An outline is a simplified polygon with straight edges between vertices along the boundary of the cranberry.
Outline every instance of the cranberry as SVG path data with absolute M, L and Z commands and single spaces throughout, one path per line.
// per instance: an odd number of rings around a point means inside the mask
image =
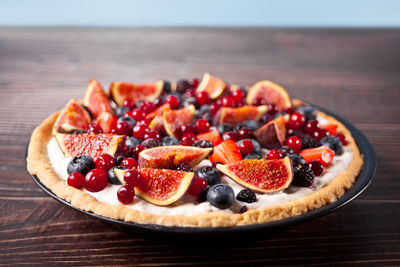
M 172 109 L 176 109 L 179 108 L 180 104 L 180 101 L 178 97 L 174 95 L 170 95 L 165 99 L 165 103 L 169 103 Z
M 117 197 L 120 202 L 125 205 L 132 203 L 135 195 L 135 191 L 134 190 L 131 186 L 125 185 L 119 188 L 117 192 Z
M 135 169 L 126 171 L 124 175 L 124 179 L 125 183 L 132 187 L 139 185 L 141 179 L 141 175 L 139 171 Z
M 205 133 L 209 131 L 210 129 L 210 122 L 209 124 L 208 120 L 204 119 L 201 119 L 197 120 L 195 124 L 195 128 L 198 134 Z
M 161 136 L 159 132 L 155 130 L 147 130 L 145 134 L 144 135 L 144 140 L 146 140 L 150 138 L 154 138 L 160 141 L 161 141 Z
M 138 158 L 139 153 L 147 148 L 144 145 L 140 144 L 136 146 L 135 146 L 130 149 L 132 154 L 137 158 Z
M 291 107 L 288 107 L 284 109 L 283 112 L 288 114 L 292 114 L 294 111 L 295 110 Z
M 201 92 L 197 94 L 196 95 L 196 99 L 197 103 L 201 106 L 207 104 L 209 104 L 210 100 L 210 98 L 208 94 L 209 93 L 202 91 L 204 92 Z
M 254 99 L 252 104 L 255 106 L 265 105 L 266 103 L 265 99 L 263 98 L 256 98 Z
M 159 107 L 163 104 L 164 104 L 162 97 L 159 97 L 155 99 L 153 103 L 157 106 L 155 107 Z
M 129 116 L 133 117 L 136 121 L 139 121 L 145 118 L 146 115 L 142 110 L 138 109 L 134 109 L 132 110 L 127 112 L 124 116 Z
M 319 128 L 318 121 L 316 120 L 310 120 L 305 123 L 303 127 L 305 131 L 309 134 L 313 134 L 314 131 Z
M 137 124 L 146 125 L 144 126 L 149 126 L 150 122 L 151 124 L 152 119 L 150 118 L 146 118 L 142 120 L 137 122 Z
M 253 137 L 252 131 L 249 128 L 245 127 L 238 130 L 238 135 L 239 139 L 252 139 Z
M 313 171 L 315 175 L 316 176 L 320 176 L 323 172 L 324 168 L 322 164 L 318 161 L 311 161 L 310 163 L 309 161 L 309 166 Z
M 196 78 L 193 78 L 190 82 L 192 88 L 195 89 L 197 88 L 200 83 L 200 80 Z
M 97 169 L 93 169 L 87 173 L 84 180 L 83 187 L 87 190 L 91 192 L 98 192 L 102 190 L 107 186 L 108 182 L 108 176 L 106 171 L 105 170 L 96 168 Z
M 120 165 L 123 166 L 127 167 L 129 169 L 137 168 L 138 164 L 136 160 L 133 158 L 127 157 L 129 158 L 126 158 L 122 160 Z
M 152 112 L 157 108 L 155 104 L 153 102 L 147 101 L 143 101 L 140 107 L 140 108 L 143 112 L 147 114 Z
M 96 134 L 103 133 L 103 131 L 101 127 L 97 124 L 96 123 L 93 123 L 89 124 L 89 133 L 94 133 Z
M 268 110 L 267 112 L 268 114 L 274 116 L 277 112 L 278 114 L 279 110 L 277 106 L 273 104 L 268 104 L 267 107 L 268 105 Z
M 197 197 L 199 196 L 201 191 L 206 187 L 207 187 L 207 182 L 204 178 L 200 177 L 196 177 L 193 182 L 189 189 L 189 194 L 193 195 L 193 196 Z
M 336 137 L 338 137 L 342 144 L 342 145 L 346 146 L 348 143 L 345 136 L 341 133 L 336 134 Z
M 182 125 L 180 129 L 181 135 L 182 136 L 183 136 L 188 133 L 192 133 L 194 134 L 196 130 L 194 129 L 196 128 L 191 125 L 187 124 L 186 125 Z
M 185 98 L 196 97 L 196 93 L 194 89 L 189 89 L 185 92 L 183 93 L 185 94 L 183 94 Z
M 188 133 L 182 136 L 181 140 L 180 144 L 186 146 L 192 146 L 196 140 L 196 138 L 194 134 L 192 133 Z
M 221 106 L 226 107 L 233 107 L 235 104 L 234 100 L 230 97 L 228 96 L 224 96 L 226 97 L 222 97 L 221 100 Z
M 305 122 L 305 118 L 302 114 L 298 112 L 295 112 L 291 114 L 288 126 L 292 129 L 297 129 L 301 127 L 302 127 Z
M 223 133 L 222 138 L 224 141 L 228 140 L 232 140 L 236 142 L 237 140 L 238 142 L 239 138 L 238 134 L 236 134 L 236 133 L 232 131 L 228 131 L 228 132 Z
M 299 137 L 295 136 L 290 136 L 286 141 L 286 145 L 293 149 L 295 152 L 299 152 L 301 150 L 302 146 L 301 139 Z
M 216 103 L 212 103 L 210 106 L 210 113 L 214 116 L 220 108 L 220 105 Z
M 235 107 L 241 107 L 246 105 L 244 101 L 243 100 L 241 101 L 235 102 L 234 108 Z
M 236 102 L 241 102 L 243 100 L 244 96 L 245 96 L 243 91 L 240 89 L 238 89 L 233 92 L 231 98 L 232 96 L 232 99 Z
M 80 172 L 73 172 L 68 176 L 67 183 L 70 186 L 74 187 L 78 189 L 82 188 L 84 181 L 85 178 L 84 177 Z
M 95 164 L 96 168 L 99 168 L 105 170 L 106 172 L 110 169 L 115 166 L 116 163 L 114 157 L 108 154 L 102 154 L 96 159 Z
M 312 135 L 312 137 L 313 137 L 319 141 L 323 138 L 330 135 L 329 131 L 324 129 L 316 128 L 318 129 L 315 129 Z
M 119 135 L 130 135 L 132 132 L 132 128 L 131 124 L 130 124 L 126 122 L 122 121 L 117 124 L 116 128 L 112 129 L 112 133 Z
M 250 140 L 243 140 L 239 145 L 240 153 L 241 151 L 242 155 L 246 155 L 250 154 L 254 152 L 254 146 L 252 141 Z
M 148 129 L 148 126 L 141 124 L 136 124 L 133 129 L 133 137 L 140 139 L 144 139 L 144 136 Z
M 135 102 L 134 104 L 133 100 L 129 99 L 125 99 L 123 102 L 123 106 L 126 107 L 130 108 L 130 109 L 134 107 L 135 106 Z
M 278 149 L 272 149 L 268 152 L 267 157 L 268 160 L 278 159 L 282 159 L 283 157 L 283 156 L 282 152 Z

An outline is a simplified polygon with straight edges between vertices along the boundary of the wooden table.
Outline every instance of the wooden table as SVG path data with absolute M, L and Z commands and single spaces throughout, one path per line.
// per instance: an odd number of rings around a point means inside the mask
M 31 264 L 96 265 L 179 265 L 196 264 L 219 265 L 223 264 L 302 265 L 355 264 L 362 265 L 400 265 L 400 36 L 400 29 L 278 29 L 250 28 L 218 29 L 180 28 L 176 29 L 86 28 L 0 28 L 0 265 L 14 266 Z M 89 78 L 96 77 L 106 88 L 111 81 L 122 80 L 135 82 L 198 77 L 206 70 L 233 83 L 248 85 L 262 79 L 270 79 L 284 85 L 292 95 L 323 106 L 354 123 L 368 138 L 375 149 L 378 161 L 377 173 L 371 185 L 362 195 L 345 207 L 327 216 L 293 226 L 271 235 L 262 232 L 262 238 L 254 240 L 245 236 L 231 240 L 222 238 L 216 243 L 202 237 L 188 239 L 183 243 L 172 237 L 153 238 L 130 232 L 74 211 L 50 198 L 35 185 L 26 170 L 25 151 L 33 128 L 49 115 L 63 107 L 69 98 L 82 98 Z

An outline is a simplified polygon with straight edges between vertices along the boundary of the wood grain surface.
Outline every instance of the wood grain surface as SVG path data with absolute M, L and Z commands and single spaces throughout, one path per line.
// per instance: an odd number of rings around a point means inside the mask
M 302 265 L 321 266 L 325 265 L 396 266 L 400 265 L 400 87 L 400 29 L 275 29 L 253 28 L 228 29 L 186 28 L 0 28 L 0 265 L 8 266 L 31 265 L 126 265 L 149 266 L 178 265 Z M 206 70 L 233 83 L 248 85 L 262 79 L 270 79 L 286 87 L 292 95 L 320 105 L 348 119 L 366 135 L 375 149 L 378 161 L 377 173 L 371 185 L 362 195 L 345 207 L 329 215 L 272 232 L 260 232 L 258 238 L 248 236 L 211 238 L 205 237 L 178 239 L 173 236 L 150 236 L 120 228 L 89 217 L 65 206 L 50 198 L 35 185 L 26 170 L 25 151 L 33 128 L 49 115 L 63 107 L 70 98 L 82 98 L 89 79 L 95 76 L 106 88 L 111 81 L 122 80 L 134 82 L 200 77 Z

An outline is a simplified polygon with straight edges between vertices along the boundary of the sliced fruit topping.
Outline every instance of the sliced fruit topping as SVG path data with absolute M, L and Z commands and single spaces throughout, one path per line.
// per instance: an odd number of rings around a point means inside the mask
M 213 146 L 215 146 L 219 145 L 222 141 L 220 134 L 218 130 L 212 130 L 210 131 L 205 133 L 199 134 L 196 136 L 197 140 L 207 140 L 211 142 Z
M 327 130 L 328 130 L 331 136 L 335 135 L 337 131 L 338 125 L 334 124 L 324 124 L 326 125 L 322 125 L 320 128 Z
M 192 167 L 198 164 L 212 152 L 212 148 L 203 148 L 184 146 L 164 146 L 144 150 L 139 153 L 139 157 L 138 162 L 140 168 L 157 168 L 174 169 L 182 163 L 187 164 Z
M 180 134 L 181 126 L 188 124 L 192 124 L 194 116 L 195 111 L 195 107 L 192 105 L 188 106 L 178 110 L 165 110 L 163 113 L 163 123 L 165 131 L 171 136 L 178 138 L 180 137 Z
M 94 79 L 90 80 L 90 81 L 88 86 L 86 92 L 83 102 L 83 103 L 90 111 L 95 119 L 99 117 L 103 112 L 107 112 L 112 113 L 112 108 L 108 99 L 100 84 L 97 80 Z
M 174 203 L 182 197 L 188 189 L 192 182 L 194 176 L 194 172 L 186 172 L 163 169 L 152 169 L 145 168 L 137 170 L 140 175 L 139 182 L 134 187 L 136 195 L 140 197 L 146 201 L 155 205 L 164 206 Z M 124 175 L 127 170 L 118 170 L 117 175 L 120 181 L 124 181 Z
M 259 120 L 263 114 L 267 113 L 267 106 L 264 105 L 256 107 L 257 106 L 245 106 L 236 108 L 228 107 L 224 107 L 220 108 L 220 109 L 215 118 L 216 118 L 215 124 L 218 124 L 227 123 L 231 125 L 234 125 L 238 123 L 243 122 L 247 120 Z
M 286 135 L 286 130 L 284 116 L 280 116 L 275 119 L 269 122 L 261 127 L 256 131 L 255 130 L 254 134 L 256 138 L 263 147 L 270 149 L 274 148 L 278 148 L 284 143 Z
M 57 133 L 55 136 L 58 143 L 61 149 L 67 157 L 73 157 L 85 154 L 91 156 L 95 161 L 101 154 L 108 154 L 113 156 L 117 150 L 118 146 L 122 141 L 124 137 L 122 136 L 110 134 L 63 134 Z
M 88 130 L 90 122 L 91 122 L 91 118 L 87 110 L 77 103 L 75 99 L 71 99 L 60 113 L 53 127 L 53 135 L 57 132 L 71 132 L 74 130 Z
M 116 129 L 118 122 L 118 117 L 115 115 L 108 112 L 104 112 L 98 117 L 97 122 L 97 123 L 102 129 L 105 133 L 112 133 L 110 132 L 114 129 Z
M 153 101 L 158 98 L 161 93 L 163 89 L 164 81 L 161 80 L 156 82 L 144 84 L 136 84 L 121 82 L 116 82 L 111 84 L 110 91 L 111 96 L 114 101 L 117 105 L 122 106 L 125 100 L 131 100 L 134 104 L 140 100 L 144 100 Z
M 211 99 L 215 99 L 219 97 L 222 94 L 226 87 L 226 83 L 221 79 L 210 75 L 210 73 L 205 73 L 201 82 L 198 86 L 196 90 L 196 93 L 204 92 L 208 93 L 208 94 Z
M 291 101 L 289 96 L 286 90 L 282 87 L 277 84 L 273 83 L 274 82 L 263 80 L 265 81 L 260 81 L 253 85 L 249 90 L 246 98 L 246 102 L 250 105 L 257 104 L 272 104 L 278 107 L 279 110 L 282 111 L 286 108 L 291 107 Z
M 212 155 L 208 159 L 212 162 L 220 162 L 224 164 L 227 164 L 242 160 L 242 155 L 238 146 L 235 141 L 229 139 L 225 141 L 214 147 L 214 151 Z
M 289 158 L 285 157 L 284 159 L 278 160 L 255 159 L 238 161 L 227 165 L 218 164 L 216 168 L 238 183 L 249 189 L 259 192 L 266 193 L 272 193 L 286 189 L 292 181 L 292 166 Z
M 312 161 L 316 161 L 320 162 L 323 166 L 326 166 L 330 164 L 334 157 L 335 153 L 333 150 L 326 146 L 320 146 L 320 147 L 302 150 L 299 154 L 304 158 L 307 163 L 309 163 Z

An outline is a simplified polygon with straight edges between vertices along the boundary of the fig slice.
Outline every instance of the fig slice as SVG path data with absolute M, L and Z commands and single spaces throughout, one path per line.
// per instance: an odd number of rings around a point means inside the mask
M 135 194 L 151 204 L 162 206 L 167 206 L 179 200 L 186 192 L 191 184 L 194 176 L 194 172 L 186 172 L 163 169 L 152 169 L 144 168 L 138 170 L 141 175 L 140 181 L 138 185 L 134 187 Z M 116 168 L 115 172 L 121 183 L 125 184 L 124 175 L 127 170 L 117 170 Z
M 236 108 L 228 107 L 221 107 L 215 117 L 216 121 L 214 121 L 216 125 L 217 124 L 228 123 L 232 125 L 248 120 L 259 120 L 263 114 L 267 112 L 268 108 L 266 105 L 262 105 L 257 107 L 255 106 L 245 106 Z
M 131 100 L 135 103 L 141 100 L 153 101 L 158 98 L 162 91 L 164 86 L 164 80 L 160 80 L 152 83 L 141 84 L 137 84 L 122 82 L 113 82 L 110 87 L 110 94 L 113 100 L 117 105 L 122 106 L 125 100 Z
M 57 132 L 67 133 L 76 130 L 88 130 L 90 122 L 91 122 L 91 118 L 89 114 L 86 109 L 81 106 L 75 99 L 71 99 L 59 114 L 55 123 L 53 127 L 53 135 Z
M 261 127 L 254 132 L 254 135 L 259 143 L 264 147 L 270 149 L 275 148 L 279 148 L 284 143 L 286 136 L 286 132 L 285 119 L 283 116 L 279 116 Z
M 206 72 L 203 76 L 202 80 L 198 86 L 196 90 L 196 93 L 205 92 L 207 92 L 209 96 L 211 99 L 215 99 L 219 97 L 224 91 L 226 87 L 226 83 L 221 79 L 210 75 L 210 73 Z
M 90 111 L 95 119 L 97 119 L 103 112 L 107 112 L 112 113 L 113 111 L 108 98 L 103 90 L 102 86 L 100 84 L 97 80 L 93 79 L 91 79 L 87 88 L 83 103 Z
M 179 164 L 183 163 L 187 164 L 192 167 L 200 163 L 204 159 L 210 155 L 213 149 L 211 148 L 201 148 L 189 146 L 182 146 L 178 145 L 176 146 L 164 146 L 147 149 L 144 150 L 139 153 L 138 164 L 140 168 L 149 168 L 168 169 L 172 169 L 176 168 Z
M 265 81 L 260 81 L 249 88 L 246 100 L 247 104 L 252 105 L 255 100 L 262 99 L 265 104 L 273 104 L 277 106 L 280 111 L 282 111 L 286 108 L 288 108 L 292 106 L 290 97 L 286 90 L 282 87 L 277 84 L 270 81 L 264 80 Z
M 180 132 L 181 126 L 188 124 L 192 124 L 194 116 L 195 111 L 195 107 L 192 105 L 190 105 L 178 110 L 164 110 L 163 113 L 163 122 L 164 128 L 167 134 L 171 136 L 173 136 L 179 139 L 181 134 Z
M 262 159 L 244 160 L 235 162 L 225 165 L 217 164 L 217 169 L 222 172 L 230 178 L 245 187 L 252 190 L 262 193 L 274 193 L 288 188 L 291 183 L 293 178 L 292 165 L 288 156 L 279 160 L 272 160 Z
M 124 138 L 124 136 L 111 134 L 95 134 L 91 133 L 77 134 L 65 134 L 57 133 L 55 136 L 57 142 L 59 146 L 63 152 L 67 157 L 73 157 L 84 154 L 90 155 L 95 161 L 100 154 L 109 154 L 113 156 L 117 150 L 119 145 Z

